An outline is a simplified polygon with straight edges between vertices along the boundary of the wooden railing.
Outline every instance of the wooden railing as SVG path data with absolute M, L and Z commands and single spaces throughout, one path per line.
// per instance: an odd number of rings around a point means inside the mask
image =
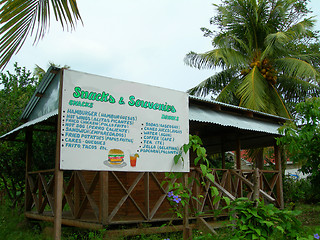
M 169 211 L 171 207 L 167 198 L 168 184 L 161 184 L 165 178 L 164 173 L 151 173 L 147 172 L 137 173 L 113 172 L 68 171 L 64 172 L 63 218 L 75 221 L 97 223 L 105 225 L 110 224 L 145 222 L 149 222 L 175 219 L 175 214 Z M 211 196 L 209 187 L 213 186 L 217 188 L 219 192 L 219 196 L 227 196 L 232 200 L 238 197 L 246 197 L 251 198 L 253 194 L 253 184 L 252 182 L 253 170 L 214 169 L 212 173 L 215 177 L 215 182 L 203 177 L 198 168 L 192 168 L 189 175 L 194 180 L 190 182 L 189 187 L 192 191 L 194 196 L 203 196 L 197 200 L 192 198 L 189 203 L 190 207 L 190 218 L 196 217 L 199 212 L 204 216 L 213 216 L 215 210 L 222 208 L 226 203 L 222 200 Z M 26 212 L 44 216 L 53 216 L 54 210 L 54 170 L 43 171 L 29 172 L 27 175 Z M 278 207 L 280 204 L 280 200 L 275 188 L 276 184 L 279 184 L 279 171 L 260 170 L 259 172 L 260 190 L 260 196 L 270 202 L 274 202 Z M 171 180 L 180 182 L 180 178 Z

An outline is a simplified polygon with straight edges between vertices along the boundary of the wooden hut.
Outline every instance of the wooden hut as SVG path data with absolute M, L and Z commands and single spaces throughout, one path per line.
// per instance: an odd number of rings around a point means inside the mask
M 109 225 L 141 223 L 154 223 L 172 220 L 178 218 L 169 210 L 170 204 L 167 198 L 168 186 L 161 184 L 164 179 L 164 173 L 159 172 L 79 171 L 62 171 L 59 166 L 58 157 L 60 123 L 59 122 L 59 88 L 61 75 L 64 69 L 50 67 L 24 111 L 20 119 L 25 123 L 0 138 L 4 140 L 14 140 L 20 132 L 25 132 L 25 141 L 27 145 L 26 163 L 25 214 L 26 218 L 48 221 L 54 221 L 58 224 L 95 229 L 99 229 Z M 240 160 L 240 150 L 260 147 L 273 146 L 275 154 L 275 170 L 269 170 L 259 169 L 260 196 L 282 208 L 283 202 L 281 164 L 279 151 L 274 138 L 278 136 L 278 127 L 287 120 L 279 117 L 226 104 L 189 96 L 189 125 L 190 133 L 200 136 L 209 154 L 222 153 L 222 168 L 213 170 L 215 182 L 202 178 L 198 168 L 191 165 L 189 174 L 206 183 L 203 187 L 193 182 L 189 184 L 195 195 L 202 194 L 201 202 L 191 200 L 190 205 L 189 220 L 200 218 L 195 212 L 202 212 L 201 218 L 213 218 L 213 211 L 224 203 L 220 201 L 215 203 L 208 190 L 212 185 L 218 188 L 221 196 L 227 196 L 232 199 L 244 196 L 251 197 L 253 193 L 253 185 L 252 180 L 253 170 L 242 170 Z M 52 153 L 49 157 L 50 161 L 41 170 L 33 153 L 38 150 L 33 147 L 34 136 L 36 132 L 44 133 L 49 131 L 57 140 L 57 144 L 47 151 Z M 225 153 L 233 150 L 236 154 L 236 169 L 225 169 Z M 41 139 L 41 134 L 36 136 Z

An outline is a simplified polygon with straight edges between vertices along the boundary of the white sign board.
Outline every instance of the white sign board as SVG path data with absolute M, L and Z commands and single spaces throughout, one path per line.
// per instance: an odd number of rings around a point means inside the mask
M 125 171 L 156 171 L 167 172 L 172 171 L 189 172 L 189 161 L 188 156 L 184 156 L 184 162 L 175 165 L 173 160 L 182 145 L 188 142 L 189 130 L 188 105 L 188 98 L 187 93 L 147 85 L 109 78 L 64 69 L 63 78 L 61 121 L 61 141 L 60 168 L 64 170 Z

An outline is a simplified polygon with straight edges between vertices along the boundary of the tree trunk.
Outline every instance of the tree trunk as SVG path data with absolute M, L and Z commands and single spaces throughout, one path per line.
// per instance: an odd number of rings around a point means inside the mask
M 253 190 L 253 201 L 255 201 L 256 206 L 257 206 L 259 198 L 259 191 L 260 187 L 259 180 L 259 169 L 257 168 L 255 168 L 253 176 L 253 185 L 254 183 Z

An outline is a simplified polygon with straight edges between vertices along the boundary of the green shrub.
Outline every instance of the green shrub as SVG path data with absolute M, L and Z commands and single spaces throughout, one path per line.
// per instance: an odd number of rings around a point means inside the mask
M 296 211 L 280 210 L 273 205 L 258 201 L 259 202 L 250 201 L 246 198 L 239 198 L 234 201 L 227 207 L 230 211 L 230 220 L 233 224 L 229 225 L 233 228 L 231 239 L 258 239 L 262 240 L 271 239 L 297 239 L 299 236 L 299 231 L 301 226 L 301 222 L 297 220 L 296 216 L 300 213 Z
M 313 201 L 313 196 L 312 185 L 309 179 L 302 179 L 296 180 L 298 179 L 289 176 L 285 176 L 283 183 L 283 187 L 284 197 L 285 202 L 300 202 L 304 203 Z

